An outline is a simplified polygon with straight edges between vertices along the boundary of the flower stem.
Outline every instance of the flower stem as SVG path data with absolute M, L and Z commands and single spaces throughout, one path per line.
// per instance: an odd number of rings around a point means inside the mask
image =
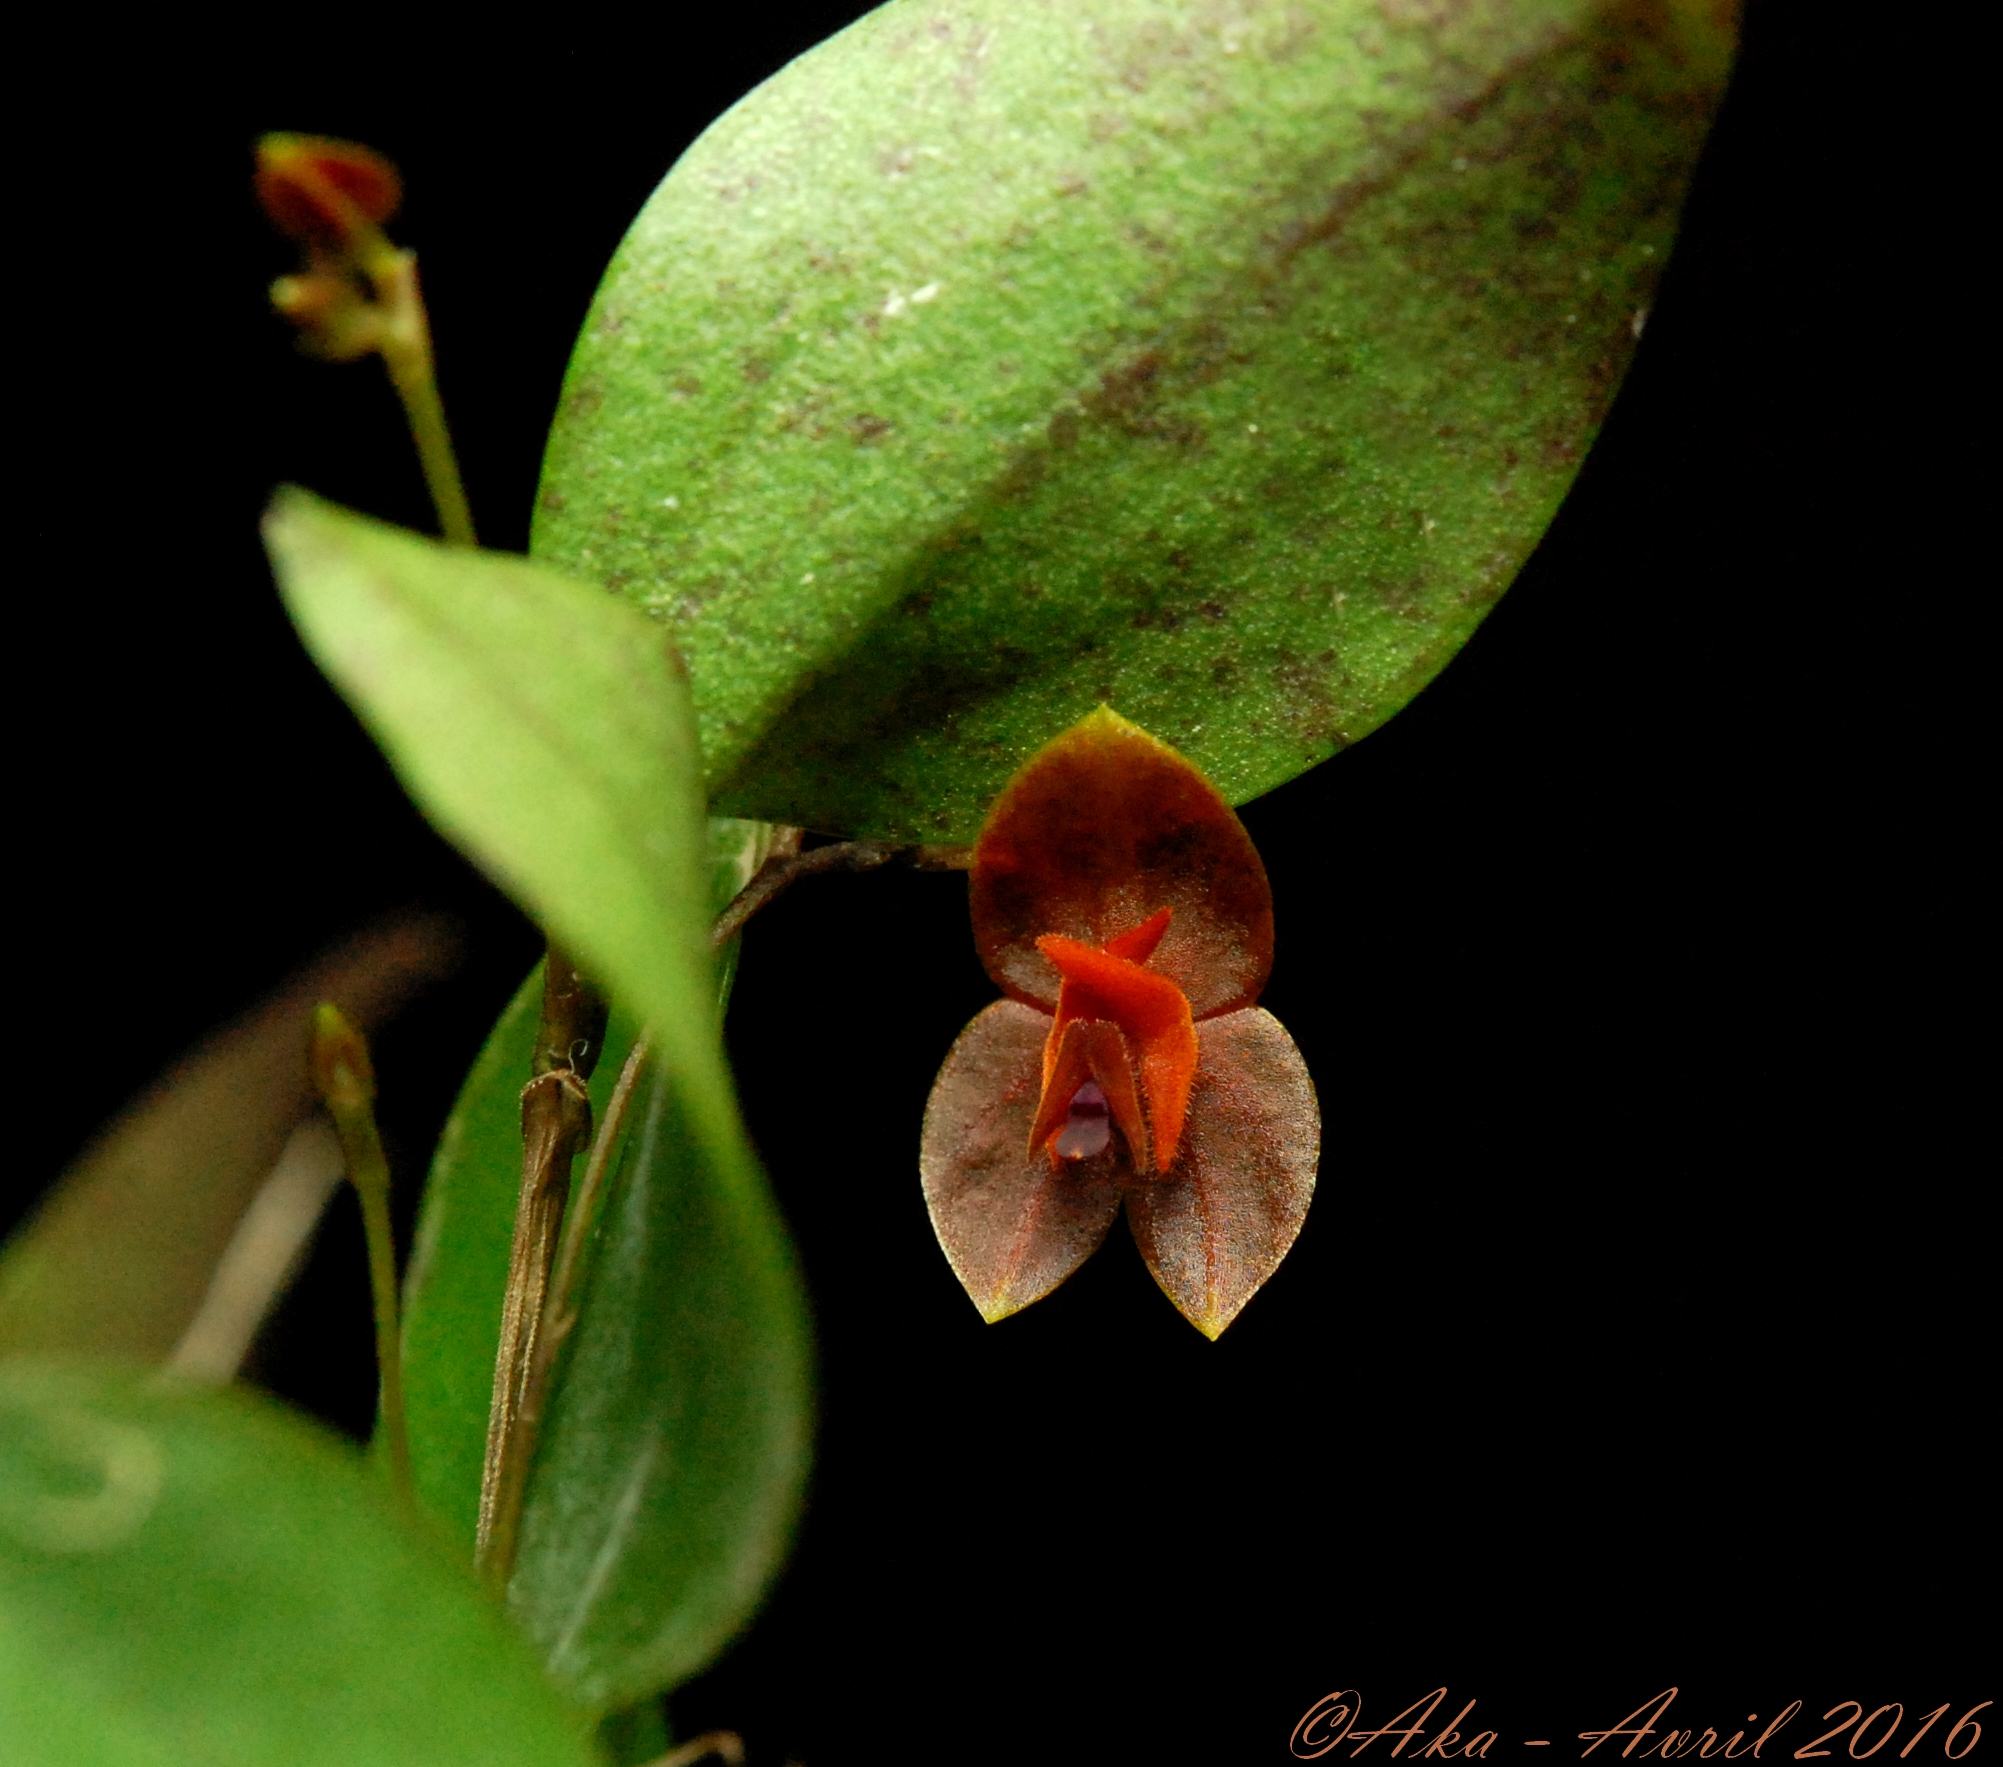
M 261 138 L 256 151 L 258 195 L 272 221 L 305 249 L 302 272 L 276 280 L 271 291 L 275 307 L 299 328 L 306 348 L 331 360 L 349 361 L 380 353 L 402 405 L 446 542 L 469 549 L 478 544 L 435 378 L 430 324 L 418 280 L 415 254 L 394 245 L 381 228 L 401 203 L 402 182 L 392 164 L 365 145 L 280 131 Z
M 712 949 L 722 948 L 759 911 L 801 877 L 840 871 L 867 871 L 898 861 L 925 870 L 966 870 L 971 864 L 972 848 L 931 844 L 905 844 L 857 839 L 800 852 L 786 849 L 774 853 L 722 911 L 711 930 Z
M 390 1211 L 390 1176 L 373 1108 L 375 1084 L 366 1042 L 332 1003 L 321 1003 L 314 1012 L 310 1061 L 315 1081 L 340 1139 L 348 1174 L 361 1203 L 369 1263 L 379 1369 L 379 1413 L 393 1487 L 402 1500 L 413 1501 L 412 1475 L 401 1373 L 396 1260 Z
M 452 545 L 473 549 L 477 544 L 472 518 L 436 381 L 428 313 L 419 287 L 415 254 L 386 245 L 367 257 L 364 266 L 383 309 L 384 320 L 378 348 L 403 407 L 445 540 Z

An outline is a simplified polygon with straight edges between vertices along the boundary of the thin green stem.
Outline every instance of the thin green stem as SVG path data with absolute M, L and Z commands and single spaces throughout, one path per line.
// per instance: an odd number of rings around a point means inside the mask
M 371 1117 L 369 1127 L 379 1179 L 361 1180 L 352 1152 L 350 1169 L 361 1202 L 370 1269 L 380 1376 L 380 1410 L 392 1481 L 401 1496 L 411 1498 L 414 1488 L 401 1374 L 396 1261 L 389 1204 L 388 1175 Z
M 368 257 L 365 268 L 381 302 L 384 320 L 379 349 L 406 416 L 444 537 L 452 545 L 473 549 L 477 544 L 472 518 L 435 377 L 431 333 L 413 253 L 386 246 Z
M 407 1502 L 414 1495 L 401 1370 L 396 1261 L 390 1207 L 390 1175 L 373 1108 L 375 1080 L 365 1041 L 332 1003 L 321 1003 L 314 1015 L 310 1061 L 314 1079 L 341 1142 L 348 1176 L 360 1199 L 368 1254 L 379 1367 L 379 1414 L 393 1488 Z

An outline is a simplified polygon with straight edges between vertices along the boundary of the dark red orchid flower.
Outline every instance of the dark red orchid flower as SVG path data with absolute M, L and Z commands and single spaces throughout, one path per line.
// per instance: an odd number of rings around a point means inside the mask
M 986 1320 L 998 1321 L 1050 1293 L 1098 1247 L 1123 1203 L 1148 1269 L 1182 1314 L 1214 1340 L 1277 1267 L 1297 1236 L 1313 1190 L 1321 1133 L 1314 1089 L 1298 1050 L 1280 1023 L 1254 1004 L 1272 966 L 1272 907 L 1265 870 L 1241 822 L 1200 772 L 1173 750 L 1103 706 L 1034 756 L 1001 793 L 976 846 L 970 888 L 975 939 L 984 967 L 1009 996 L 980 1013 L 957 1040 L 936 1081 L 925 1118 L 920 1166 L 930 1215 L 949 1262 Z

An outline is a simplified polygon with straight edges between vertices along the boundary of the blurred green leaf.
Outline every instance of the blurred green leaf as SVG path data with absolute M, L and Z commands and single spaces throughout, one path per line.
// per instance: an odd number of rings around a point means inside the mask
M 96 1138 L 0 1254 L 0 1353 L 75 1353 L 165 1361 L 207 1308 L 220 1262 L 312 1104 L 306 1061 L 307 1019 L 317 1001 L 334 1000 L 365 1030 L 378 1027 L 413 993 L 452 966 L 456 937 L 441 919 L 403 915 L 378 923 L 317 959 L 254 1009 L 177 1061 Z M 253 1282 L 234 1294 L 255 1313 L 272 1297 Z M 283 1263 L 264 1272 L 275 1283 L 286 1275 Z
M 572 1483 L 562 1501 L 614 1514 L 627 1502 L 626 1532 L 588 1595 L 589 1578 L 529 1537 L 518 1561 L 515 1597 L 532 1632 L 554 1646 L 580 1597 L 593 1609 L 558 1672 L 603 1710 L 687 1678 L 754 1608 L 790 1530 L 806 1459 L 810 1387 L 805 1312 L 787 1240 L 764 1190 L 705 1161 L 680 1129 L 652 1119 L 670 1110 L 659 1069 L 634 1118 L 643 1147 L 629 1137 L 591 1249 L 593 1271 L 530 1493 L 531 1518 L 549 1504 L 552 1478 Z M 527 1077 L 541 996 L 538 968 L 497 1023 L 464 1086 L 433 1161 L 406 1286 L 405 1380 L 419 1497 L 471 1555 L 492 1378 L 521 1162 L 520 1091 Z M 770 850 L 769 827 L 720 819 L 709 824 L 712 906 L 727 904 Z M 637 1031 L 635 1020 L 618 1003 L 591 1089 L 598 1121 Z M 702 1291 L 710 1280 L 728 1284 L 732 1299 L 694 1328 L 670 1295 Z M 579 1454 L 578 1406 L 613 1414 Z M 632 1490 L 623 1481 L 643 1459 L 649 1469 Z M 711 1261 L 708 1275 L 683 1269 L 684 1260 Z M 650 1432 L 669 1431 L 667 1451 Z
M 1450 7 L 1339 0 L 1245 9 L 1152 0 L 894 0 L 785 70 L 719 120 L 668 175 L 619 250 L 580 339 L 549 452 L 534 549 L 668 617 L 694 674 L 708 774 L 718 806 L 816 828 L 890 837 L 969 838 L 1008 772 L 1053 734 L 1105 700 L 1187 753 L 1237 802 L 1288 779 L 1384 722 L 1447 662 L 1511 579 L 1554 513 L 1626 368 L 1732 53 L 1732 8 L 1715 0 L 1477 0 Z
M 559 1703 L 510 1629 L 470 1580 L 412 1532 L 355 1454 L 316 1429 L 242 1393 L 198 1396 L 162 1390 L 131 1375 L 16 1359 L 0 1362 L 0 1698 L 6 1758 L 17 1767 L 170 1767 L 199 1762 L 244 1767 L 583 1767 L 593 1759 L 582 1718 Z
M 362 717 L 420 807 L 656 1032 L 657 1058 L 676 1075 L 692 1124 L 721 1163 L 752 1170 L 722 1056 L 712 953 L 708 852 L 686 679 L 660 627 L 610 596 L 514 557 L 449 548 L 289 490 L 280 493 L 265 521 L 266 537 L 290 612 L 317 661 Z

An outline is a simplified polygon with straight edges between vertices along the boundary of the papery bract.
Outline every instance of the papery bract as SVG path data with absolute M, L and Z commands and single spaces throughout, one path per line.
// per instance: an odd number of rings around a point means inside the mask
M 1124 1201 L 1143 1258 L 1173 1303 L 1214 1339 L 1277 1267 L 1297 1235 L 1312 1193 L 1319 1149 L 1319 1112 L 1304 1062 L 1283 1027 L 1254 1004 L 1272 963 L 1272 908 L 1265 872 L 1242 824 L 1206 779 L 1177 753 L 1103 706 L 1032 757 L 995 802 L 976 849 L 970 887 L 975 940 L 984 965 L 1009 995 L 970 1023 L 945 1061 L 927 1109 L 920 1163 L 929 1210 L 947 1258 L 985 1318 L 997 1321 L 1051 1292 L 1098 1246 Z

